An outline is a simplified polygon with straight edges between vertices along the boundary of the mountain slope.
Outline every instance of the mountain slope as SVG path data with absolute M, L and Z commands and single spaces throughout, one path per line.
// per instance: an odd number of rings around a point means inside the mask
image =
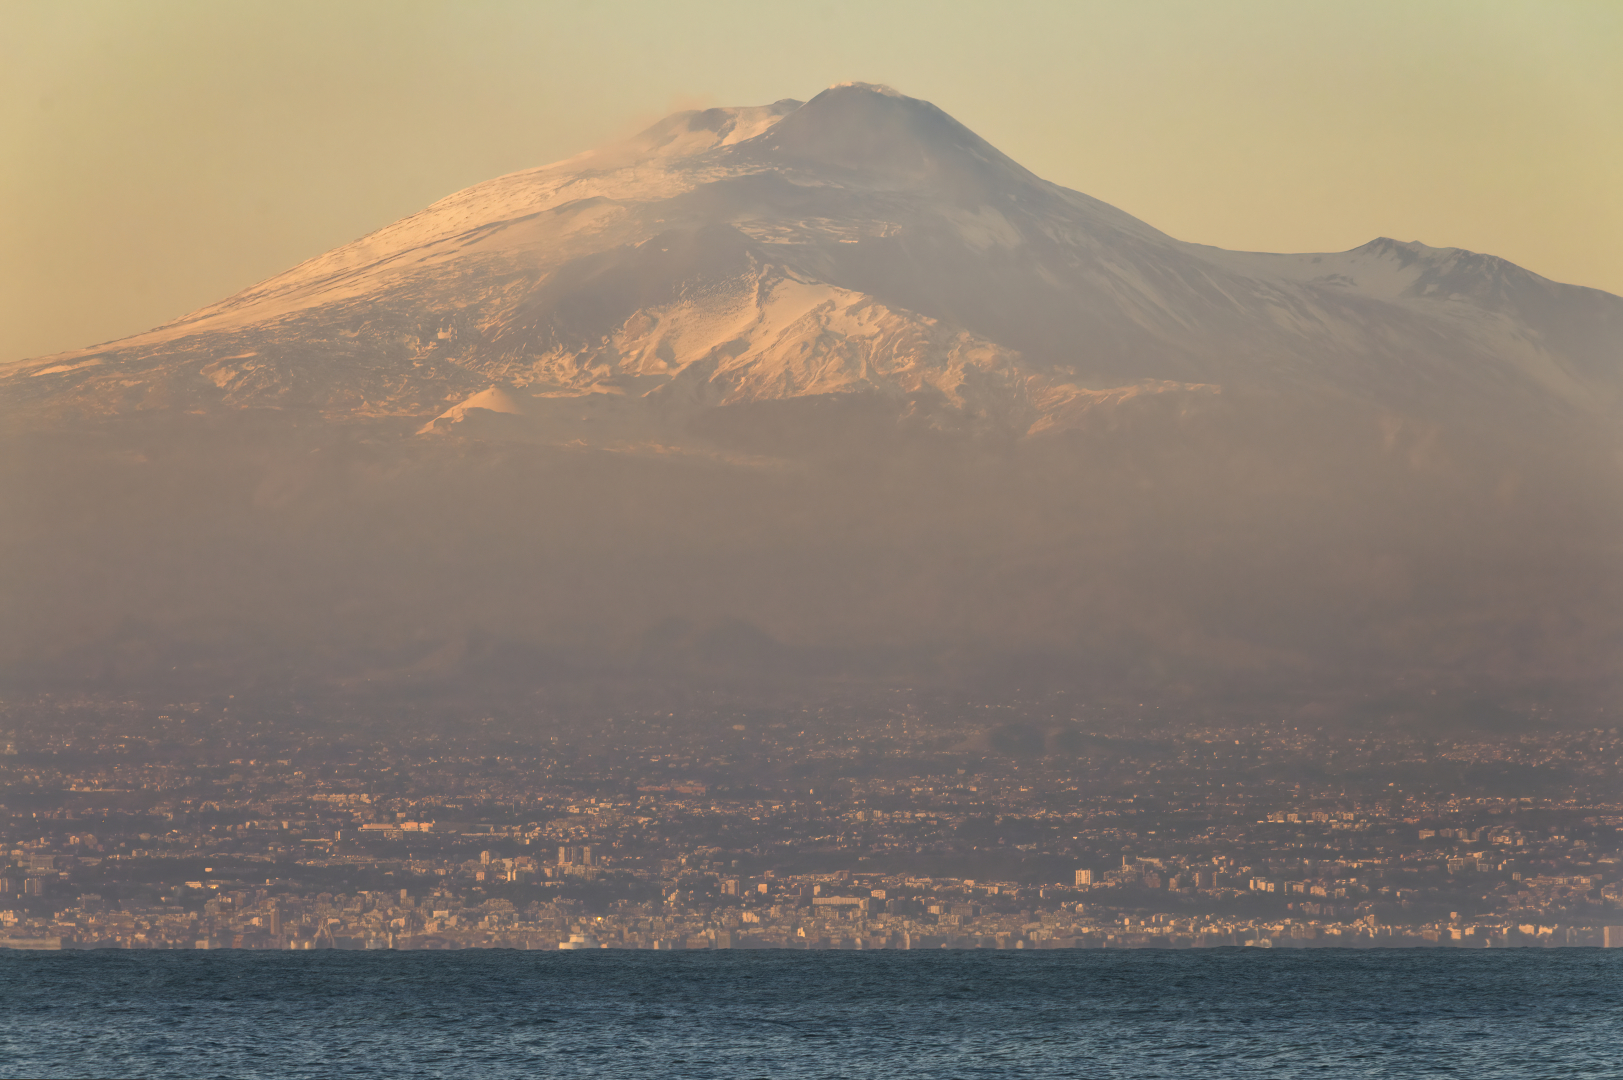
M 588 665 L 634 663 L 654 626 L 748 624 L 814 672 L 944 680 L 1019 669 L 1063 682 L 1263 680 L 1605 679 L 1623 656 L 1618 423 L 1623 405 L 1623 298 L 1548 281 L 1494 257 L 1379 238 L 1350 252 L 1288 255 L 1227 251 L 1177 240 L 1099 201 L 1039 179 L 935 107 L 884 88 L 850 83 L 801 102 L 678 113 L 625 143 L 484 183 L 167 326 L 94 349 L 0 366 L 0 413 L 5 423 L 9 623 L 0 626 L 0 659 L 15 671 L 125 671 L 117 657 L 134 648 L 140 670 L 375 671 L 472 639 L 520 640 Z
M 1618 404 L 1623 299 L 1553 283 L 1491 257 L 1382 240 L 1342 254 L 1260 256 L 1180 243 L 1105 205 L 1038 179 L 929 104 L 859 84 L 830 89 L 808 103 L 678 114 L 625 144 L 478 186 L 167 327 L 103 348 L 11 367 L 9 395 L 97 410 L 222 404 L 312 407 L 342 415 L 431 416 L 498 381 L 532 394 L 694 394 L 705 403 L 834 392 L 917 393 L 921 380 L 944 390 L 950 408 L 1051 428 L 1008 365 L 1042 384 L 1102 389 L 1151 379 L 1238 386 L 1333 388 L 1395 403 L 1448 386 L 1520 410 L 1536 392 L 1576 411 L 1612 413 Z M 886 378 L 853 357 L 900 334 L 922 343 Z M 814 293 L 831 312 L 871 308 L 874 327 L 849 340 L 806 306 Z M 982 355 L 995 403 L 967 391 L 963 349 Z

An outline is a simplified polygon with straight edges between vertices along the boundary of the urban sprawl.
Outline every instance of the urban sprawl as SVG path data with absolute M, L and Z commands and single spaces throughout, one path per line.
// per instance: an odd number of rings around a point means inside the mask
M 641 710 L 431 723 L 317 722 L 308 709 L 249 707 L 232 698 L 166 705 L 43 698 L 4 705 L 0 725 L 0 947 L 31 949 L 894 949 L 1536 947 L 1623 945 L 1623 801 L 1617 781 L 1623 744 L 1618 728 L 1533 724 L 1519 732 L 1420 738 L 1400 723 L 1352 731 L 1257 720 L 1175 724 L 1126 706 L 1089 715 L 1073 703 L 918 702 L 902 697 L 873 704 L 761 708 L 687 703 L 680 712 Z

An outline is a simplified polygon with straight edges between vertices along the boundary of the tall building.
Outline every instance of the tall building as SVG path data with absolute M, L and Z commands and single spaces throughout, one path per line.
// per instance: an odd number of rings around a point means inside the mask
M 573 874 L 584 873 L 598 865 L 596 856 L 590 844 L 580 846 L 560 846 L 558 856 L 558 865 L 564 872 Z
M 1603 942 L 1605 948 L 1623 948 L 1623 926 L 1606 926 L 1604 930 Z
M 1075 884 L 1078 886 L 1092 886 L 1095 882 L 1094 870 L 1088 869 L 1082 869 L 1075 872 Z

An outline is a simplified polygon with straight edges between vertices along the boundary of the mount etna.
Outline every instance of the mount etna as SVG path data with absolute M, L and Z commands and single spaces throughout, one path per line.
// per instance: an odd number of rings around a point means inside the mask
M 1623 653 L 1623 297 L 1550 281 L 1490 255 L 1382 238 L 1341 253 L 1265 255 L 1176 240 L 1111 206 L 1036 177 L 934 106 L 882 87 L 847 83 L 800 102 L 676 113 L 629 141 L 484 183 L 176 322 L 93 349 L 0 365 L 0 679 L 13 686 L 300 683 L 350 688 L 511 686 L 616 677 L 737 684 L 1060 687 L 1116 693 L 1228 692 L 1608 694 Z

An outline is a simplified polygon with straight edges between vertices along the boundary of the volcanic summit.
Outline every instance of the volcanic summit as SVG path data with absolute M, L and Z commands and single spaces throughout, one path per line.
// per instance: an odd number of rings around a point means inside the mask
M 1112 687 L 1463 682 L 1604 684 L 1623 658 L 1618 420 L 1623 409 L 1623 298 L 1550 281 L 1489 255 L 1380 238 L 1345 253 L 1237 253 L 1175 239 L 1108 205 L 1035 176 L 933 105 L 878 86 L 846 83 L 799 102 L 675 113 L 629 141 L 483 183 L 167 326 L 78 352 L 0 365 L 0 412 L 12 440 L 0 486 L 6 559 L 0 667 L 17 680 L 284 677 L 366 682 L 549 678 L 558 671 L 655 671 L 665 677 L 1014 682 Z

